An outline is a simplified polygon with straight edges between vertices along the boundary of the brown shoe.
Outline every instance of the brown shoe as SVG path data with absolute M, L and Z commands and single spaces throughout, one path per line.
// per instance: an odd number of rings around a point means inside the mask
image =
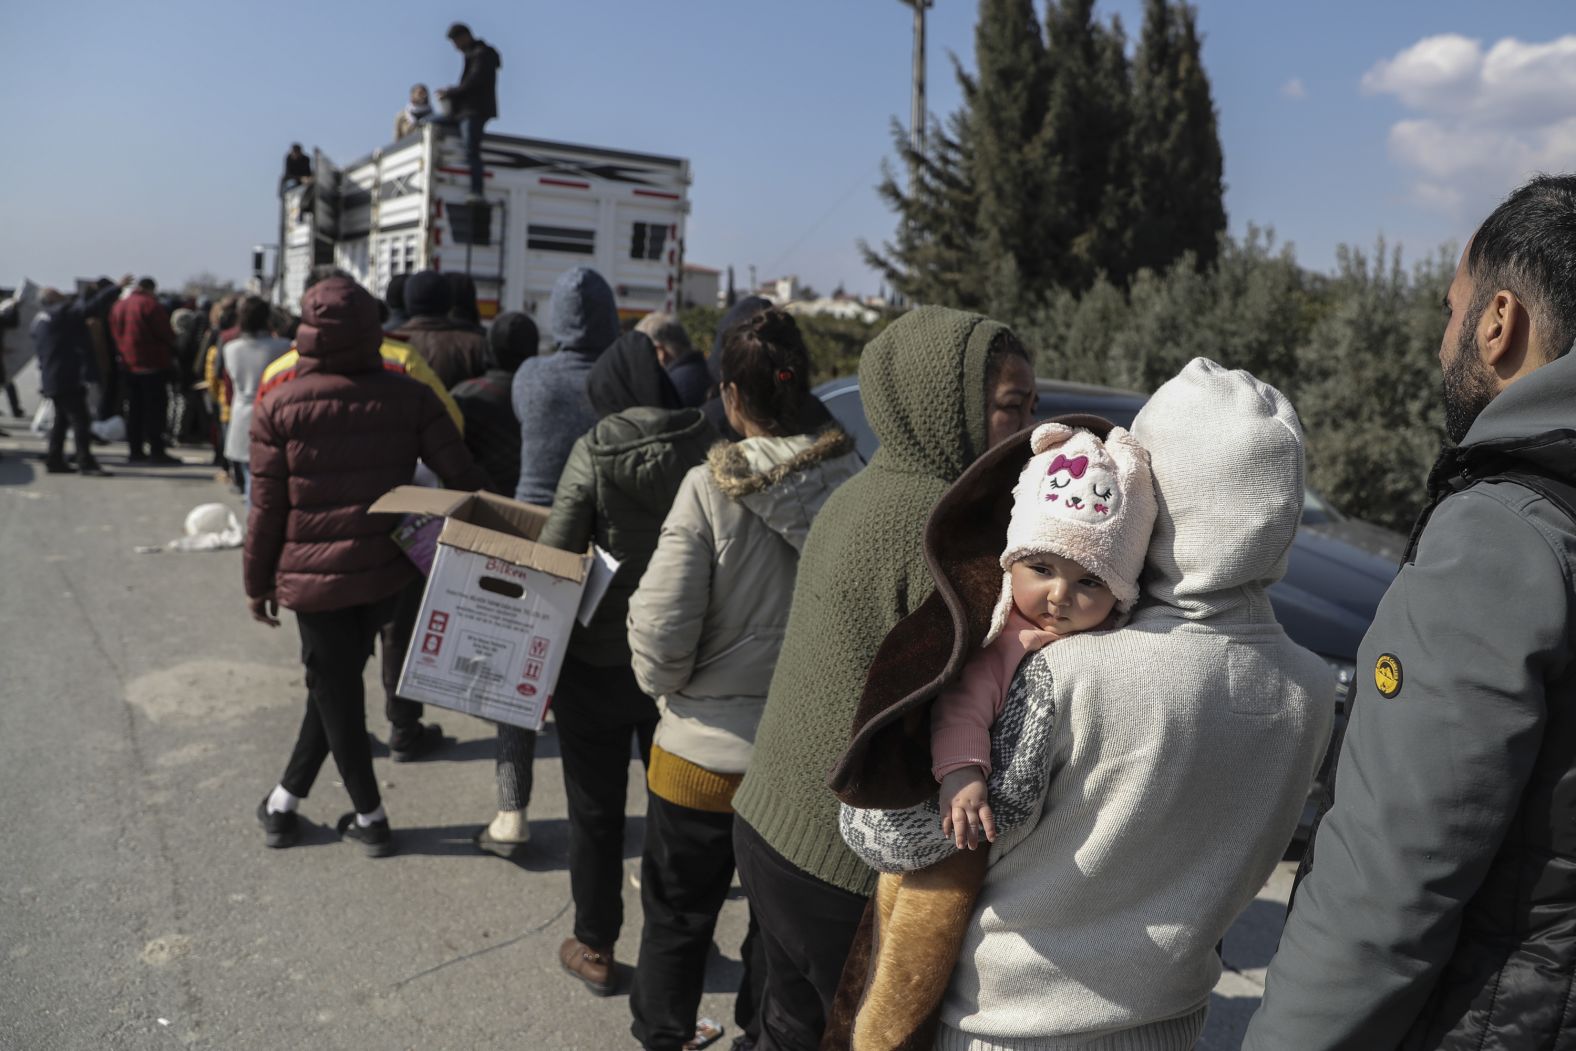
M 615 969 L 612 951 L 597 950 L 572 937 L 562 944 L 559 951 L 560 964 L 566 972 L 582 981 L 592 993 L 598 996 L 611 996 L 616 992 Z

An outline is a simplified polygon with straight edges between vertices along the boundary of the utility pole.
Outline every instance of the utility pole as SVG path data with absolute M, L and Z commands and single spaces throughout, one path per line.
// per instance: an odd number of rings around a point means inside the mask
M 925 24 L 926 12 L 933 4 L 935 0 L 901 0 L 906 6 L 910 6 L 914 13 L 912 87 L 910 140 L 911 148 L 916 154 L 923 154 L 925 143 L 926 105 L 925 101 L 926 83 L 926 61 Z

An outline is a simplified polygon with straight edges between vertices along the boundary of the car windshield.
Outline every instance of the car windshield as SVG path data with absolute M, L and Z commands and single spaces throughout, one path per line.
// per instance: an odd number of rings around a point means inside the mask
M 1041 381 L 1036 418 L 1042 421 L 1056 416 L 1080 413 L 1090 413 L 1105 417 L 1120 426 L 1131 427 L 1134 418 L 1146 399 L 1141 394 L 1095 388 L 1067 388 Z M 861 456 L 868 460 L 880 444 L 864 415 L 857 381 L 849 379 L 824 384 L 816 393 L 839 423 L 852 437 Z M 1325 525 L 1342 520 L 1343 515 L 1311 488 L 1305 488 L 1301 522 L 1307 525 Z

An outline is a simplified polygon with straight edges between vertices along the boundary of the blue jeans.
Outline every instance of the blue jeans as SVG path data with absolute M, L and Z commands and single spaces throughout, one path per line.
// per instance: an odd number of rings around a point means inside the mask
M 482 197 L 484 189 L 484 165 L 481 154 L 484 126 L 488 118 L 470 114 L 460 116 L 431 118 L 431 123 L 447 127 L 458 127 L 461 135 L 470 176 L 471 192 L 474 196 Z

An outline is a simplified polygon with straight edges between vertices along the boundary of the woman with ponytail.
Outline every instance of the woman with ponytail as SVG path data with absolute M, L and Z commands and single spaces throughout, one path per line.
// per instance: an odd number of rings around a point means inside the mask
M 644 927 L 631 1001 L 634 1034 L 649 1051 L 677 1051 L 696 1036 L 696 1017 L 715 920 L 733 879 L 732 797 L 751 758 L 754 737 L 788 619 L 799 557 L 813 520 L 829 495 L 863 466 L 848 435 L 834 426 L 807 434 L 799 430 L 810 396 L 808 353 L 793 318 L 780 310 L 768 308 L 726 332 L 721 357 L 721 399 L 729 422 L 743 440 L 714 446 L 706 463 L 690 470 L 664 523 L 655 553 L 629 606 L 628 633 L 633 669 L 643 691 L 657 698 L 660 711 L 648 772 L 648 804 L 641 881 Z M 748 943 L 744 952 L 746 971 L 735 1020 L 752 1034 L 759 980 Z

